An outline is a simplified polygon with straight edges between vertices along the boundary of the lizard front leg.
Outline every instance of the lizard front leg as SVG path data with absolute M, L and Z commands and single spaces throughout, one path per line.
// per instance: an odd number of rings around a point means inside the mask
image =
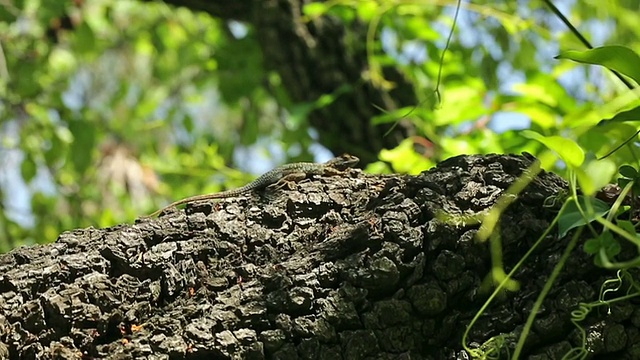
M 294 188 L 293 183 L 295 183 L 305 179 L 307 176 L 307 174 L 303 172 L 295 172 L 286 175 L 279 180 L 275 183 L 268 186 L 266 190 L 272 192 L 286 188 L 289 190 L 293 190 Z

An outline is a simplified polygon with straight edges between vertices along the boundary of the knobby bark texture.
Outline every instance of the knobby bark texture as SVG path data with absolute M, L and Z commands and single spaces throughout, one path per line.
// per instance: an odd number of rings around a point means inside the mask
M 76 359 L 80 358 L 149 359 L 469 359 L 461 344 L 462 334 L 489 294 L 480 289 L 491 269 L 489 245 L 475 240 L 479 224 L 447 220 L 440 215 L 472 215 L 485 213 L 534 160 L 530 155 L 456 156 L 417 176 L 367 175 L 354 168 L 338 176 L 313 176 L 289 187 L 218 202 L 202 201 L 151 219 L 104 229 L 81 229 L 65 232 L 54 244 L 21 248 L 0 256 L 0 359 Z M 579 303 L 596 300 L 603 281 L 614 275 L 595 267 L 582 250 L 576 249 L 543 305 L 527 342 L 524 359 L 559 359 L 583 340 L 569 316 Z M 471 330 L 470 343 L 474 348 L 501 334 L 503 359 L 513 347 L 535 299 L 568 241 L 550 235 L 516 275 L 521 285 L 520 291 L 504 294 L 489 307 Z M 542 204 L 567 186 L 556 175 L 542 172 L 503 213 L 500 225 L 505 268 L 510 270 L 548 226 L 555 213 Z M 605 311 L 593 311 L 582 321 L 591 358 L 640 359 L 640 310 L 636 303 L 618 302 Z
M 187 0 L 165 0 L 166 3 L 208 13 L 223 20 L 235 20 L 244 22 L 253 28 L 262 51 L 265 68 L 278 73 L 286 90 L 293 101 L 297 103 L 317 101 L 322 95 L 337 94 L 335 101 L 310 113 L 309 120 L 312 126 L 318 130 L 320 143 L 331 150 L 334 154 L 349 153 L 356 155 L 365 163 L 376 161 L 378 152 L 384 148 L 393 148 L 414 132 L 410 122 L 402 121 L 389 132 L 392 124 L 374 125 L 370 120 L 380 113 L 380 108 L 390 111 L 403 107 L 419 105 L 412 84 L 395 67 L 383 67 L 384 77 L 396 85 L 389 90 L 373 85 L 369 79 L 369 65 L 366 52 L 366 37 L 368 26 L 355 19 L 348 24 L 331 16 L 325 16 L 306 22 L 303 16 L 303 6 L 313 1 L 305 0 L 229 1 Z

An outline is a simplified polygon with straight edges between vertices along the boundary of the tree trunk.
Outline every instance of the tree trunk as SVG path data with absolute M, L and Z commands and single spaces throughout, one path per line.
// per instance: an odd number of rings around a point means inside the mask
M 253 26 L 263 53 L 266 69 L 279 73 L 284 87 L 293 101 L 299 103 L 317 101 L 321 96 L 339 93 L 335 101 L 324 107 L 312 111 L 309 116 L 310 123 L 319 133 L 319 142 L 335 154 L 350 153 L 360 157 L 365 164 L 377 160 L 378 152 L 385 148 L 393 148 L 414 132 L 410 122 L 402 121 L 389 132 L 393 124 L 373 125 L 371 119 L 380 113 L 379 107 L 389 112 L 402 107 L 418 105 L 412 84 L 394 67 L 383 68 L 385 78 L 396 85 L 392 90 L 386 90 L 372 85 L 364 76 L 370 71 L 366 53 L 366 41 L 367 25 L 357 21 L 347 24 L 330 16 L 325 16 L 306 23 L 302 15 L 302 6 L 312 1 L 286 0 L 252 1 L 199 1 L 165 0 L 168 4 L 186 7 L 196 11 L 204 11 L 223 20 L 238 20 Z
M 469 219 L 488 210 L 533 161 L 532 156 L 491 155 L 454 157 L 418 176 L 367 175 L 355 169 L 336 176 L 313 176 L 292 186 L 222 201 L 202 201 L 159 217 L 106 229 L 79 229 L 62 234 L 54 244 L 17 249 L 0 257 L 0 358 L 16 359 L 121 358 L 293 359 L 440 359 L 469 358 L 460 343 L 464 331 L 489 294 L 480 290 L 492 266 L 488 244 L 474 241 L 479 224 L 454 220 L 454 215 L 464 215 Z M 595 301 L 607 272 L 595 267 L 581 249 L 575 249 L 540 311 L 524 351 L 532 359 L 558 359 L 581 340 L 569 316 L 580 302 Z M 469 341 L 481 345 L 495 335 L 504 341 L 502 353 L 512 349 L 535 299 L 568 241 L 549 236 L 517 273 L 520 291 L 508 292 L 489 306 L 471 330 Z M 500 230 L 505 268 L 511 269 L 549 225 L 555 214 L 542 203 L 567 186 L 559 177 L 542 171 L 501 216 Z M 587 350 L 595 356 L 632 359 L 637 353 L 637 305 L 620 301 L 610 311 L 592 312 L 584 323 L 588 336 Z

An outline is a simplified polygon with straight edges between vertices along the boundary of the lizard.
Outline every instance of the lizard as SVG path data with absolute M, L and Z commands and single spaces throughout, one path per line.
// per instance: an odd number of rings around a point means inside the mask
M 221 199 L 236 197 L 264 189 L 271 185 L 284 183 L 290 181 L 294 181 L 303 179 L 309 175 L 336 175 L 351 167 L 355 166 L 359 161 L 357 157 L 347 154 L 343 154 L 324 163 L 300 162 L 281 165 L 271 170 L 257 178 L 253 181 L 241 187 L 216 193 L 198 195 L 185 198 L 174 202 L 148 215 L 147 219 L 155 216 L 170 208 L 180 205 L 202 200 Z

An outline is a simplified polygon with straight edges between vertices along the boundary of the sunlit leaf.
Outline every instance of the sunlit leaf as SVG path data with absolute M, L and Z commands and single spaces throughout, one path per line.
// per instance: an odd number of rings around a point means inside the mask
M 608 119 L 604 119 L 607 121 L 640 121 L 640 106 L 635 107 L 635 108 L 618 113 L 612 117 Z
M 303 13 L 309 17 L 311 18 L 315 18 L 319 17 L 323 15 L 327 12 L 328 8 L 327 4 L 319 2 L 313 2 L 311 3 L 305 4 L 303 7 Z
M 408 35 L 413 35 L 413 37 L 418 38 L 424 40 L 434 41 L 441 38 L 441 34 L 432 27 L 432 23 L 425 19 L 421 17 L 417 16 L 413 16 L 406 19 L 404 26 L 407 31 Z
M 517 104 L 514 110 L 518 112 L 526 115 L 530 118 L 532 122 L 538 125 L 543 129 L 552 129 L 557 123 L 556 119 L 557 115 L 550 109 L 546 107 L 542 107 L 538 105 L 526 104 Z
M 609 159 L 605 159 L 601 160 L 594 160 L 589 162 L 584 169 L 582 168 L 575 168 L 575 170 L 580 187 L 584 195 L 590 196 L 609 183 L 616 172 L 616 164 Z
M 529 130 L 522 131 L 522 135 L 528 138 L 536 140 L 542 143 L 557 154 L 568 165 L 576 168 L 582 165 L 584 161 L 585 155 L 581 147 L 573 140 L 559 136 L 544 136 L 536 132 Z
M 69 73 L 74 70 L 77 64 L 77 60 L 73 53 L 67 49 L 59 48 L 55 48 L 51 53 L 49 57 L 49 65 L 52 71 L 58 75 Z
M 399 146 L 391 150 L 382 150 L 380 154 L 380 159 L 391 164 L 394 171 L 401 173 L 417 174 L 421 172 L 429 169 L 435 165 L 433 161 L 415 152 L 413 145 L 413 141 L 409 140 L 404 140 Z
M 595 154 L 598 159 L 612 150 L 614 146 L 618 145 L 637 130 L 630 123 L 616 122 L 615 123 L 609 122 L 591 128 L 579 137 L 579 143 L 586 152 L 591 152 Z M 630 154 L 628 147 L 624 147 L 615 154 Z
M 518 92 L 525 96 L 551 106 L 557 106 L 558 99 L 549 92 L 547 87 L 541 85 L 535 84 L 525 83 L 527 84 L 520 83 L 522 84 L 516 84 L 513 86 L 513 90 Z
M 356 9 L 358 15 L 362 20 L 367 21 L 371 20 L 375 16 L 377 16 L 380 10 L 380 6 L 379 6 L 378 2 L 372 1 L 367 1 L 359 4 L 359 5 Z
M 576 111 L 566 115 L 562 122 L 570 127 L 583 127 L 596 125 L 603 126 L 609 122 L 601 119 L 608 119 L 612 118 L 617 114 L 630 109 L 640 106 L 640 89 L 632 91 L 625 91 L 602 104 L 586 103 L 581 111 Z
M 439 107 L 434 112 L 434 124 L 441 125 L 457 124 L 464 121 L 472 121 L 483 115 L 487 114 L 488 110 L 483 101 L 483 95 L 484 89 L 479 88 L 479 84 L 471 84 L 467 85 L 451 87 L 443 96 L 443 100 Z
M 555 58 L 560 59 L 568 59 L 583 63 L 600 65 L 630 77 L 640 84 L 640 56 L 628 47 L 616 45 L 610 45 L 591 49 L 583 51 L 577 51 L 571 50 L 562 52 Z

